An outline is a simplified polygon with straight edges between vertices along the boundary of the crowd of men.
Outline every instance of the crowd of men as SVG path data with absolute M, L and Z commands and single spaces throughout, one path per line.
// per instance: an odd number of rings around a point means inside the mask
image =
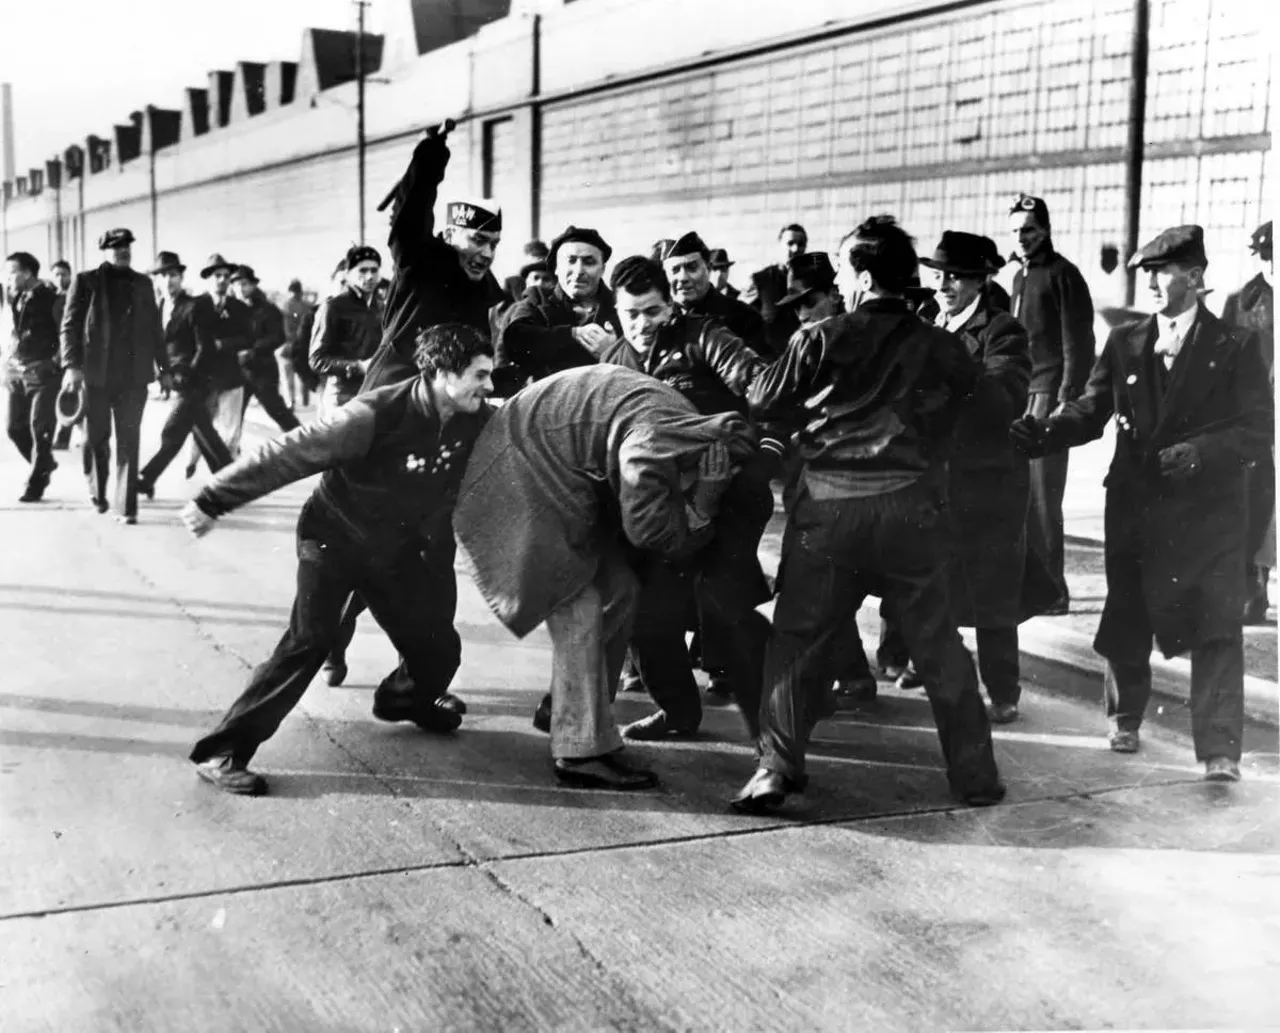
M 867 596 L 881 599 L 880 674 L 928 693 L 954 797 L 976 807 L 1003 799 L 990 725 L 1020 718 L 1019 624 L 1032 615 L 1068 613 L 1062 517 L 1069 449 L 1119 427 L 1106 496 L 1107 599 L 1095 645 L 1104 660 L 1110 748 L 1134 753 L 1151 686 L 1150 650 L 1191 655 L 1194 748 L 1209 780 L 1238 780 L 1243 720 L 1243 624 L 1264 615 L 1274 511 L 1271 224 L 1253 235 L 1260 271 L 1216 317 L 1203 306 L 1207 260 L 1199 226 L 1170 227 L 1130 258 L 1156 314 L 1117 326 L 1097 351 L 1092 298 L 1079 268 L 1055 250 L 1045 201 L 1020 194 L 1008 212 L 1018 270 L 1009 295 L 993 279 L 1005 262 L 992 239 L 955 228 L 925 255 L 892 216 L 872 216 L 845 235 L 831 253 L 813 252 L 800 224 L 780 230 L 778 262 L 753 274 L 741 295 L 727 282 L 731 259 L 690 230 L 618 262 L 600 230 L 570 225 L 549 244 L 526 245 L 522 269 L 502 286 L 491 272 L 503 225 L 494 199 L 449 201 L 439 234 L 432 215 L 449 159 L 447 124 L 426 134 L 390 195 L 389 282 L 377 248 L 351 247 L 317 310 L 293 283 L 282 311 L 264 296 L 253 268 L 212 254 L 199 271 L 207 290 L 190 295 L 179 255 L 161 251 L 148 277 L 132 269 L 132 233 L 105 233 L 101 266 L 46 285 L 31 254 L 9 255 L 6 295 L 14 339 L 7 361 L 10 436 L 30 466 L 21 500 L 39 502 L 55 467 L 56 429 L 83 422 L 83 468 L 92 505 L 127 524 L 190 437 L 189 477 L 202 457 L 214 476 L 182 510 L 188 529 L 201 536 L 224 514 L 304 477 L 322 475 L 297 520 L 298 591 L 286 633 L 221 721 L 191 752 L 201 778 L 230 793 L 259 794 L 267 784 L 248 764 L 320 672 L 337 685 L 358 614 L 367 608 L 401 657 L 374 694 L 373 716 L 443 734 L 459 728 L 468 708 L 450 689 L 461 660 L 454 561 L 460 545 L 495 616 L 518 637 L 545 623 L 552 639 L 551 687 L 532 720 L 549 737 L 556 778 L 586 788 L 645 788 L 658 776 L 627 761 L 622 741 L 694 736 L 703 717 L 695 664 L 711 674 L 711 693 L 738 701 L 758 763 L 732 806 L 757 814 L 804 790 L 806 745 L 815 725 L 843 708 L 873 706 L 877 687 L 855 620 Z M 757 557 L 778 488 L 788 517 L 776 585 L 769 585 Z M 150 382 L 170 401 L 158 452 L 140 467 L 139 428 Z M 245 410 L 255 397 L 283 435 L 237 460 Z M 657 709 L 619 731 L 610 709 L 620 684 L 649 691 Z M 318 393 L 320 417 L 300 427 L 293 411 L 301 391 Z M 976 628 L 977 667 L 957 628 Z M 757 609 L 776 594 L 772 623 Z

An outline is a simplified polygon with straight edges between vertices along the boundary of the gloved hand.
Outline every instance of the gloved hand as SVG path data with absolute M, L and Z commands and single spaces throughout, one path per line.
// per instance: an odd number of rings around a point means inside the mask
M 1182 442 L 1161 450 L 1159 456 L 1161 475 L 1175 481 L 1187 480 L 1199 472 L 1202 465 L 1198 451 L 1192 443 Z
M 733 475 L 728 449 L 722 442 L 715 442 L 704 451 L 699 462 L 698 478 L 691 492 L 690 506 L 696 514 L 706 520 L 711 520 L 717 513 L 720 499 L 726 490 Z
M 1048 444 L 1049 428 L 1047 422 L 1028 415 L 1013 421 L 1009 429 L 1009 436 L 1015 447 L 1032 458 L 1041 458 L 1049 452 Z

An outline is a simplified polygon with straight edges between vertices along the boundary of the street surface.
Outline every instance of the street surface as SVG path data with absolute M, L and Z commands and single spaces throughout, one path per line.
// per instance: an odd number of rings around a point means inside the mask
M 459 581 L 464 660 L 455 688 L 471 708 L 459 733 L 439 738 L 370 718 L 371 690 L 395 658 L 371 620 L 362 617 L 343 688 L 316 685 L 256 759 L 272 790 L 259 800 L 224 796 L 198 781 L 185 756 L 277 641 L 293 594 L 293 521 L 310 485 L 297 485 L 222 521 L 206 540 L 191 541 L 175 517 L 191 490 L 176 462 L 132 528 L 90 510 L 74 453 L 61 453 L 48 502 L 19 506 L 21 469 L 7 444 L 0 460 L 0 662 L 8 673 L 0 692 L 0 1031 L 70 1031 L 801 1030 L 1263 1028 L 1280 1018 L 1280 789 L 1275 728 L 1250 722 L 1240 785 L 1205 785 L 1191 749 L 1186 705 L 1156 699 L 1136 757 L 1107 751 L 1098 671 L 1027 657 L 1023 720 L 994 733 L 1009 797 L 1002 807 L 973 811 L 950 802 L 925 695 L 883 687 L 879 708 L 830 720 L 816 731 L 809 790 L 771 819 L 732 815 L 725 804 L 754 768 L 738 714 L 709 707 L 701 740 L 627 748 L 661 774 L 661 788 L 644 794 L 599 793 L 559 788 L 530 715 L 549 678 L 549 643 L 542 630 L 518 642 L 496 623 L 465 576 Z M 1275 681 L 1274 626 L 1252 635 L 1251 675 Z M 1073 528 L 1101 516 L 1100 469 L 1089 496 L 1073 494 Z M 649 712 L 646 698 L 623 694 L 615 709 L 624 722 Z M 164 406 L 149 406 L 144 454 L 154 445 Z M 1056 624 L 1038 618 L 1033 639 L 1053 641 Z M 1089 461 L 1073 462 L 1073 483 L 1091 478 Z

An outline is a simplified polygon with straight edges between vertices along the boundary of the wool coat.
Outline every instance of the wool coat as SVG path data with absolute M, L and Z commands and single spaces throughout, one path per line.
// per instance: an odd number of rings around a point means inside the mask
M 129 270 L 128 275 L 131 285 L 129 311 L 132 339 L 131 356 L 126 368 L 121 368 L 121 360 L 111 352 L 111 317 L 108 299 L 108 264 L 104 263 L 98 268 L 79 273 L 71 285 L 60 329 L 62 368 L 81 370 L 87 387 L 103 387 L 109 385 L 140 387 L 153 381 L 157 370 L 168 370 L 158 310 L 151 282 L 144 274 Z

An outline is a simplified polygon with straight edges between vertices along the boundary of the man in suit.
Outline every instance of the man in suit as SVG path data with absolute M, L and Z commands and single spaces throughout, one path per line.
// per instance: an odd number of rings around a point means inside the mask
M 1110 749 L 1124 754 L 1139 750 L 1139 730 L 1151 689 L 1152 637 L 1166 656 L 1191 653 L 1191 709 L 1196 755 L 1210 781 L 1237 781 L 1241 751 L 1244 664 L 1242 638 L 1248 465 L 1267 454 L 1273 435 L 1274 413 L 1270 385 L 1257 334 L 1230 330 L 1200 303 L 1206 260 L 1202 228 L 1191 224 L 1166 230 L 1138 251 L 1130 262 L 1141 270 L 1157 314 L 1113 330 L 1081 396 L 1048 420 L 1027 415 L 1010 429 L 1016 445 L 1036 457 L 1096 440 L 1114 415 L 1118 428 L 1115 455 L 1106 481 L 1105 546 L 1107 598 L 1093 647 L 1106 659 L 1105 707 L 1112 724 Z
M 261 291 L 255 271 L 249 265 L 238 265 L 231 276 L 231 284 L 248 314 L 250 330 L 248 348 L 238 356 L 245 389 L 242 405 L 246 411 L 250 398 L 256 398 L 264 411 L 285 432 L 299 426 L 299 421 L 279 393 L 279 371 L 275 358 L 276 350 L 285 343 L 284 315 Z
M 28 252 L 15 252 L 7 257 L 6 299 L 12 330 L 12 343 L 8 350 L 5 370 L 8 398 L 8 435 L 30 467 L 20 503 L 40 502 L 56 465 L 52 454 L 56 414 L 56 399 L 59 389 L 57 299 L 55 288 L 38 279 L 39 261 Z
M 728 297 L 711 288 L 710 250 L 696 232 L 690 232 L 664 246 L 659 258 L 670 284 L 671 295 L 677 306 L 677 311 L 683 314 L 716 320 L 756 353 L 762 355 L 768 354 L 764 322 L 758 313 L 748 305 Z
M 210 471 L 215 473 L 232 462 L 231 454 L 215 428 L 207 403 L 211 372 L 215 357 L 215 347 L 212 329 L 213 313 L 207 297 L 195 298 L 183 289 L 184 266 L 176 252 L 161 251 L 152 272 L 160 302 L 160 315 L 173 392 L 176 396 L 162 429 L 160 447 L 138 475 L 138 492 L 150 498 L 154 497 L 156 481 L 180 451 L 188 435 L 192 435 Z
M 99 240 L 99 248 L 112 256 L 95 269 L 80 273 L 72 283 L 60 331 L 64 390 L 83 391 L 85 419 L 84 467 L 92 503 L 101 514 L 111 509 L 107 494 L 113 424 L 115 429 L 116 477 L 114 500 L 117 520 L 127 525 L 137 523 L 137 479 L 141 424 L 149 383 L 159 374 L 162 385 L 168 386 L 168 369 L 158 311 L 149 278 L 131 269 L 133 233 L 125 227 L 108 231 Z
M 216 252 L 209 256 L 200 274 L 207 285 L 206 305 L 212 309 L 212 330 L 214 342 L 214 354 L 209 366 L 210 389 L 206 401 L 215 427 L 234 459 L 239 453 L 245 407 L 245 384 L 241 368 L 241 354 L 252 348 L 250 311 L 230 292 L 231 277 L 237 266 Z M 193 477 L 200 457 L 198 446 L 193 442 L 186 470 L 187 479 Z
M 788 293 L 787 280 L 789 263 L 807 251 L 807 233 L 801 225 L 793 223 L 783 227 L 778 234 L 780 254 L 779 261 L 754 273 L 750 284 L 740 299 L 758 310 L 765 324 L 767 350 L 774 355 L 781 355 L 799 324 L 795 313 L 784 307 L 780 309 L 777 303 Z
M 717 248 L 710 250 L 709 263 L 712 273 L 712 288 L 732 300 L 740 299 L 741 292 L 728 281 L 729 269 L 736 263 L 730 260 L 726 250 L 722 248 Z

